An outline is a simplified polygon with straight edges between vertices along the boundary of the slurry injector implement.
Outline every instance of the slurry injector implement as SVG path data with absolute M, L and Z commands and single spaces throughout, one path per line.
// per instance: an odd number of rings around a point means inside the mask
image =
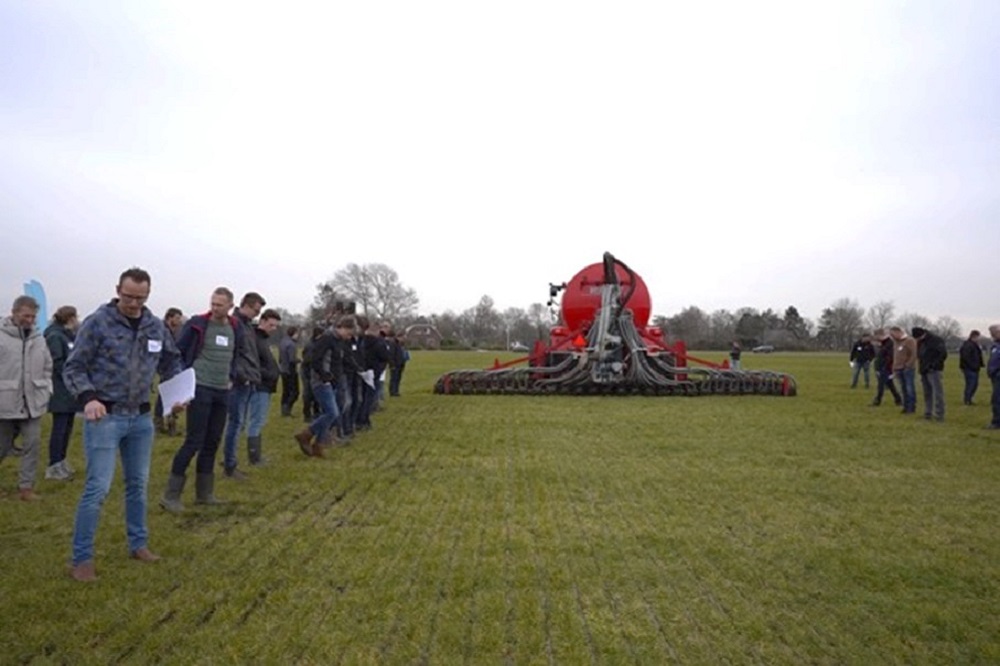
M 435 384 L 435 393 L 454 394 L 697 395 L 723 394 L 795 396 L 796 382 L 791 375 L 767 371 L 731 370 L 727 363 L 717 364 L 688 355 L 684 342 L 667 345 L 658 327 L 648 325 L 651 309 L 650 297 L 643 279 L 624 263 L 605 252 L 602 263 L 592 264 L 576 274 L 568 284 L 552 285 L 550 293 L 553 299 L 564 289 L 561 301 L 561 325 L 552 328 L 548 345 L 539 340 L 529 356 L 483 370 L 458 370 L 446 373 Z

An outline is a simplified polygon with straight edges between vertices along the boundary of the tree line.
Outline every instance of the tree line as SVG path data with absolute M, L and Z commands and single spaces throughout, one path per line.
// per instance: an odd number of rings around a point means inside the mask
M 442 346 L 460 348 L 508 348 L 516 342 L 531 346 L 535 340 L 547 340 L 550 327 L 556 324 L 557 312 L 539 302 L 524 308 L 513 307 L 500 311 L 491 297 L 484 294 L 477 304 L 460 312 L 449 311 L 427 315 L 418 313 L 419 299 L 414 290 L 405 286 L 395 270 L 382 263 L 358 264 L 352 263 L 335 272 L 331 279 L 317 286 L 313 303 L 304 315 L 281 311 L 283 324 L 321 325 L 343 310 L 345 304 L 353 303 L 356 311 L 376 320 L 389 320 L 398 331 L 417 323 L 434 325 L 442 337 Z M 779 350 L 845 350 L 863 333 L 898 324 L 907 330 L 918 326 L 934 331 L 955 346 L 965 335 L 955 318 L 943 316 L 934 320 L 914 312 L 897 313 L 893 301 L 879 301 L 865 309 L 854 299 L 844 297 L 834 302 L 814 321 L 804 317 L 793 304 L 781 311 L 743 307 L 733 311 L 722 309 L 708 312 L 692 304 L 671 316 L 656 315 L 650 324 L 660 327 L 669 343 L 682 339 L 692 349 L 725 350 L 737 339 L 746 348 L 769 344 Z

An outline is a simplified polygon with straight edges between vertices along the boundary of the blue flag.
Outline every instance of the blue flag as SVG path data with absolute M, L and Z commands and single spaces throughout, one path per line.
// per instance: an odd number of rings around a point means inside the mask
M 36 319 L 36 323 L 39 328 L 44 329 L 48 322 L 47 301 L 44 289 L 41 283 L 34 279 L 24 283 L 24 294 L 35 299 L 39 306 L 38 314 Z

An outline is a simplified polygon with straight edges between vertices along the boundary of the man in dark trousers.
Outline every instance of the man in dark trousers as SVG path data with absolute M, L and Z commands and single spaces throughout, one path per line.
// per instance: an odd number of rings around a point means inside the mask
M 886 388 L 891 393 L 895 401 L 896 406 L 902 405 L 902 399 L 893 381 L 893 365 L 894 347 L 893 342 L 884 329 L 877 329 L 874 333 L 874 338 L 879 344 L 874 362 L 877 385 L 877 392 L 871 406 L 880 406 Z
M 989 331 L 993 342 L 987 366 L 987 374 L 992 383 L 992 397 L 991 401 L 992 413 L 992 419 L 990 424 L 985 428 L 993 430 L 1000 429 L 1000 324 L 994 324 L 989 327 Z
M 298 337 L 298 327 L 289 325 L 279 344 L 279 368 L 281 375 L 282 390 L 281 395 L 281 416 L 290 418 L 294 403 L 298 400 L 300 394 L 299 381 L 299 364 L 297 343 Z
M 866 333 L 862 335 L 860 339 L 853 344 L 850 356 L 852 371 L 851 389 L 856 388 L 860 374 L 863 370 L 865 388 L 870 388 L 870 368 L 872 360 L 876 357 L 876 352 L 875 348 L 871 341 L 871 336 Z
M 965 405 L 972 405 L 974 396 L 978 388 L 979 374 L 984 365 L 983 353 L 980 343 L 980 331 L 972 330 L 968 339 L 964 341 L 960 348 L 960 368 L 963 374 L 965 381 L 963 401 Z
M 315 325 L 312 329 L 310 338 L 303 347 L 300 375 L 302 380 L 303 420 L 307 423 L 311 423 L 315 416 L 319 416 L 319 406 L 314 396 L 312 391 L 311 368 L 310 363 L 312 351 L 316 342 L 323 333 L 323 328 Z
M 917 353 L 925 406 L 924 418 L 929 420 L 933 418 L 939 421 L 944 421 L 945 403 L 942 378 L 947 352 L 944 340 L 940 337 L 920 327 L 914 327 L 911 332 L 918 345 Z
M 187 410 L 185 439 L 174 457 L 165 492 L 159 503 L 161 507 L 172 513 L 180 513 L 184 509 L 181 498 L 186 482 L 186 472 L 192 459 L 197 455 L 195 480 L 196 504 L 219 504 L 214 495 L 214 462 L 225 427 L 229 408 L 230 384 L 235 373 L 235 350 L 240 329 L 237 320 L 229 314 L 233 306 L 234 293 L 225 287 L 217 287 L 210 296 L 210 308 L 207 313 L 193 316 L 185 325 L 178 341 L 184 368 L 194 368 L 196 377 L 195 395 Z

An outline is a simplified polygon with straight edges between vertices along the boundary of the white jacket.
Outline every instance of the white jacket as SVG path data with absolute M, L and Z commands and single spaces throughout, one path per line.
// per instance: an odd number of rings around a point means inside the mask
M 9 316 L 0 321 L 0 420 L 37 418 L 45 414 L 52 391 L 52 359 L 43 335 L 36 327 L 23 339 L 21 331 Z

